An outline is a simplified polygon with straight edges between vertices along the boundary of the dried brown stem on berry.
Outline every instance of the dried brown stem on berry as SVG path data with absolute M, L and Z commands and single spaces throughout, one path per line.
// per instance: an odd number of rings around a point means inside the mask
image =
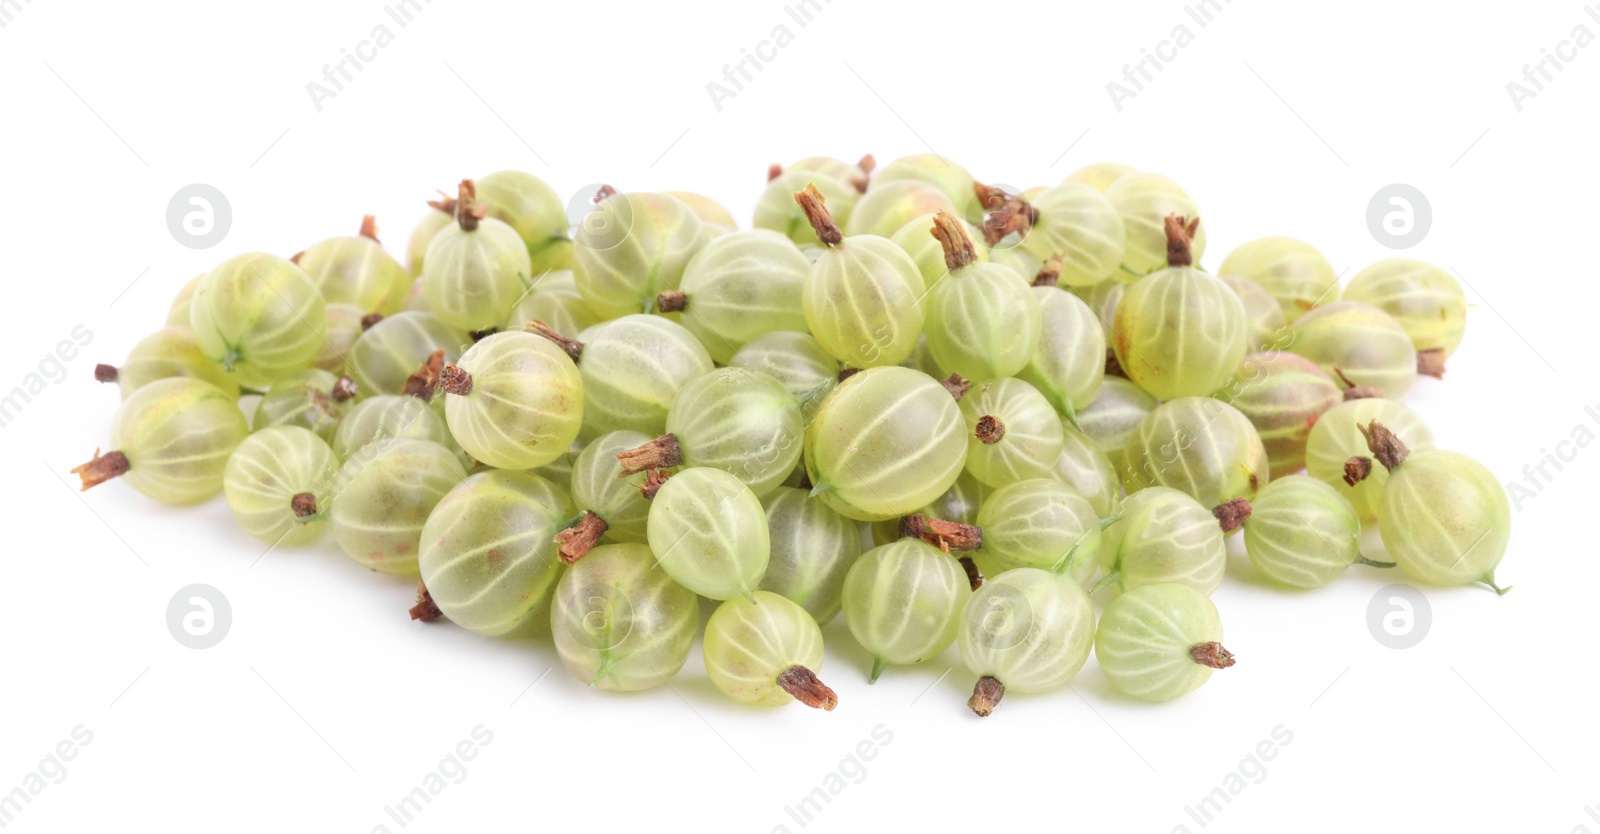
M 947 389 L 955 400 L 959 402 L 964 396 L 971 386 L 971 382 L 953 372 L 949 377 L 941 381 L 941 385 Z
M 79 474 L 81 481 L 80 491 L 85 491 L 104 482 L 120 476 L 128 472 L 130 468 L 129 461 L 123 453 L 115 451 L 101 455 L 100 450 L 96 449 L 94 456 L 90 461 L 71 470 L 71 474 Z
M 1372 471 L 1372 459 L 1367 457 L 1353 456 L 1344 463 L 1342 479 L 1349 486 L 1353 487 L 1367 479 Z
M 808 183 L 806 187 L 795 194 L 795 200 L 801 207 L 819 239 L 823 244 L 831 247 L 839 245 L 843 238 L 842 234 L 825 205 L 825 198 L 814 184 Z
M 865 193 L 870 185 L 870 178 L 876 167 L 875 157 L 870 153 L 863 156 L 856 165 L 859 172 L 853 175 L 850 181 L 859 193 Z
M 969 582 L 969 586 L 971 591 L 975 592 L 981 588 L 985 582 L 985 578 L 976 564 L 975 560 L 969 556 L 961 556 L 958 560 L 965 571 Z
M 455 207 L 455 218 L 460 228 L 464 231 L 473 231 L 477 229 L 480 223 L 488 214 L 488 206 L 476 203 L 474 180 L 463 179 L 458 187 L 458 196 Z
M 363 332 L 371 328 L 380 322 L 385 318 L 384 314 L 377 312 L 369 312 L 361 318 L 360 323 Z
M 1190 650 L 1189 654 L 1196 663 L 1214 669 L 1224 669 L 1236 665 L 1234 655 L 1222 646 L 1220 642 L 1213 641 L 1194 645 Z
M 1190 219 L 1172 213 L 1165 218 L 1165 230 L 1167 242 L 1167 264 L 1172 267 L 1190 266 L 1193 262 L 1191 243 L 1200 221 L 1198 217 Z
M 457 395 L 467 395 L 472 391 L 473 381 L 470 374 L 455 364 L 444 365 L 441 371 L 438 382 L 438 388 L 450 394 Z
M 667 290 L 658 293 L 656 303 L 658 311 L 664 313 L 680 312 L 686 309 L 688 300 L 685 293 L 675 290 Z
M 297 518 L 304 518 L 317 514 L 318 510 L 316 496 L 308 491 L 292 495 L 290 506 L 293 513 Z
M 1369 449 L 1377 460 L 1387 469 L 1392 471 L 1404 462 L 1409 454 L 1409 449 L 1393 432 L 1376 420 L 1372 420 L 1367 426 L 1357 426 L 1367 441 Z
M 842 368 L 836 376 L 839 382 L 842 382 L 852 377 L 861 372 L 862 369 L 856 368 Z
M 335 383 L 331 390 L 332 399 L 336 402 L 345 402 L 355 397 L 358 391 L 357 383 L 348 375 L 342 375 Z
M 457 200 L 442 190 L 436 190 L 441 199 L 427 201 L 428 206 L 446 214 L 454 215 L 456 210 Z
M 1346 386 L 1342 393 L 1343 401 L 1348 401 L 1371 398 L 1380 399 L 1385 396 L 1383 389 L 1377 386 L 1365 385 L 1358 385 L 1351 380 L 1340 366 L 1336 365 L 1332 367 L 1340 380 Z
M 490 327 L 485 329 L 470 331 L 468 334 L 474 343 L 481 341 L 486 338 L 499 332 L 498 327 Z
M 783 171 L 782 165 L 775 163 L 771 163 L 768 168 L 767 173 L 767 180 L 769 183 L 782 175 Z
M 776 683 L 798 701 L 810 707 L 831 711 L 837 706 L 838 698 L 834 691 L 819 680 L 813 671 L 803 666 L 794 665 L 777 676 Z
M 524 325 L 523 330 L 545 338 L 553 342 L 563 350 L 575 363 L 580 360 L 584 345 L 575 339 L 563 336 L 546 323 L 538 320 L 531 320 Z
M 974 182 L 974 191 L 984 210 L 982 228 L 986 243 L 992 247 L 1012 232 L 1020 232 L 1024 237 L 1038 220 L 1038 211 L 1020 195 L 1010 195 L 1002 189 Z
M 991 415 L 985 415 L 980 417 L 976 424 L 975 435 L 979 441 L 986 445 L 992 445 L 998 442 L 1004 437 L 1005 427 L 1002 421 Z
M 635 448 L 615 453 L 620 465 L 619 478 L 624 478 L 647 470 L 679 467 L 682 462 L 680 445 L 675 435 L 669 433 L 645 443 Z
M 975 248 L 966 230 L 964 221 L 942 210 L 935 215 L 930 233 L 942 246 L 947 269 L 952 272 L 961 269 L 977 260 Z
M 305 252 L 302 250 L 290 256 L 288 259 L 291 263 L 298 265 Z
M 592 202 L 597 205 L 605 200 L 615 196 L 619 193 L 614 187 L 608 184 L 602 184 L 597 190 Z
M 1105 371 L 1105 376 L 1112 376 L 1126 379 L 1127 375 L 1120 363 L 1114 349 L 1108 348 L 1106 352 Z
M 1252 507 L 1249 501 L 1242 497 L 1238 497 L 1226 502 L 1212 509 L 1212 514 L 1218 521 L 1223 533 L 1229 533 L 1241 527 L 1252 514 Z
M 375 215 L 364 215 L 359 230 L 359 236 L 381 243 L 377 235 L 378 231 L 375 220 Z
M 567 566 L 575 563 L 594 547 L 609 528 L 608 523 L 592 511 L 586 510 L 580 520 L 573 526 L 562 531 L 554 537 L 559 546 L 558 556 Z
M 101 383 L 113 383 L 118 381 L 119 371 L 117 367 L 106 364 L 96 364 L 94 371 L 94 376 L 97 381 Z
M 409 609 L 410 618 L 414 621 L 430 622 L 443 616 L 443 612 L 437 607 L 424 583 L 419 581 L 417 592 L 417 603 Z
M 900 536 L 917 538 L 946 552 L 979 550 L 982 545 L 983 534 L 981 527 L 929 517 L 918 512 L 902 518 L 900 525 Z
M 673 474 L 670 470 L 663 468 L 648 471 L 644 484 L 638 487 L 642 497 L 647 500 L 653 500 L 661 488 Z
M 1444 349 L 1435 348 L 1417 351 L 1417 370 L 1419 374 L 1431 376 L 1437 379 L 1442 379 L 1446 369 L 1446 357 Z
M 1002 700 L 1005 688 L 997 679 L 991 676 L 984 676 L 979 679 L 975 686 L 973 694 L 968 703 L 969 708 L 980 717 L 988 717 Z
M 1058 287 L 1061 268 L 1064 262 L 1064 255 L 1060 253 L 1055 253 L 1043 263 L 1033 280 L 1033 286 Z
M 426 402 L 431 401 L 444 366 L 444 349 L 438 349 L 407 379 L 402 389 L 402 394 L 419 398 Z

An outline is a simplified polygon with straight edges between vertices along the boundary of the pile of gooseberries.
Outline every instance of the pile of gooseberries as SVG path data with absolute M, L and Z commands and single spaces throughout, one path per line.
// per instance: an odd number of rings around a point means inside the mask
M 1170 178 L 1112 163 L 1092 164 L 1053 186 L 1012 194 L 931 153 L 887 163 L 814 157 L 772 168 L 747 231 L 715 200 L 689 192 L 634 193 L 603 186 L 575 227 L 554 190 L 533 175 L 507 170 L 463 182 L 425 213 L 399 259 L 388 254 L 369 215 L 356 234 L 313 243 L 292 258 L 246 252 L 184 285 L 162 326 L 94 376 L 120 389 L 109 449 L 76 468 L 84 489 L 117 478 L 152 500 L 189 505 L 222 493 L 242 532 L 273 547 L 306 547 L 327 533 L 358 564 L 416 586 L 412 620 L 447 620 L 486 637 L 544 633 L 570 674 L 597 690 L 630 691 L 663 686 L 684 667 L 702 624 L 706 679 L 735 702 L 835 709 L 840 697 L 821 678 L 825 624 L 844 616 L 827 638 L 859 643 L 865 681 L 957 651 L 974 682 L 970 710 L 987 717 L 1004 696 L 1063 689 L 1093 655 L 1112 688 L 1134 700 L 1169 701 L 1236 663 L 1211 595 L 1233 571 L 1284 589 L 1314 589 L 1339 580 L 1350 567 L 1395 569 L 1424 584 L 1491 587 L 1509 539 L 1510 514 L 1501 484 L 1471 457 L 1435 448 L 1434 433 L 1399 398 L 1443 370 L 1464 336 L 1467 302 L 1452 273 L 1415 259 L 1386 259 L 1359 271 L 1343 290 L 1327 258 L 1306 242 L 1278 236 L 1248 242 L 1205 269 L 1206 221 L 1196 200 Z M 1363 524 L 1383 543 L 1362 552 Z

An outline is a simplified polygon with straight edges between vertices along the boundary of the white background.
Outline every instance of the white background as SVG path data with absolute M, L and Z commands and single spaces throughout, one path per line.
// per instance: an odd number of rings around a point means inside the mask
M 287 255 L 377 213 L 384 240 L 397 253 L 433 190 L 498 168 L 525 168 L 567 194 L 602 180 L 625 190 L 689 189 L 714 196 L 747 219 L 769 164 L 812 154 L 897 156 L 934 150 L 994 182 L 1051 185 L 1082 164 L 1111 159 L 1174 176 L 1196 196 L 1211 235 L 1209 265 L 1249 238 L 1281 233 L 1314 241 L 1342 271 L 1391 255 L 1367 230 L 1366 203 L 1380 186 L 1409 182 L 1430 198 L 1434 227 L 1412 254 L 1456 269 L 1476 306 L 1446 381 L 1423 380 L 1410 398 L 1445 447 L 1474 454 L 1509 484 L 1581 426 L 1600 434 L 1595 358 L 1595 109 L 1600 48 L 1588 47 L 1518 113 L 1505 87 L 1580 24 L 1600 33 L 1579 2 L 1293 4 L 1235 0 L 1201 29 L 1177 3 L 829 3 L 802 29 L 776 3 L 431 3 L 402 30 L 375 3 L 80 3 L 18 1 L 0 35 L 0 219 L 4 275 L 2 392 L 20 383 L 76 324 L 93 331 L 93 343 L 0 433 L 8 536 L 0 554 L 0 791 L 10 791 L 80 724 L 94 736 L 6 830 L 82 831 L 150 825 L 173 831 L 400 831 L 386 812 L 481 723 L 494 739 L 406 830 L 803 830 L 784 810 L 824 782 L 878 725 L 893 736 L 804 830 L 1202 830 L 1184 810 L 1218 787 L 1279 724 L 1293 736 L 1205 830 L 1600 831 L 1594 719 L 1597 560 L 1592 532 L 1600 452 L 1577 448 L 1536 498 L 1521 501 L 1500 578 L 1516 590 L 1428 589 L 1433 626 L 1415 649 L 1385 649 L 1367 631 L 1368 601 L 1393 577 L 1357 570 L 1320 592 L 1291 593 L 1262 586 L 1240 558 L 1215 597 L 1240 664 L 1181 702 L 1147 707 L 1116 696 L 1091 661 L 1067 691 L 1009 699 L 985 721 L 964 707 L 973 680 L 954 653 L 866 685 L 866 659 L 835 620 L 822 675 L 841 695 L 838 711 L 744 709 L 720 698 L 694 655 L 670 688 L 625 697 L 590 691 L 563 672 L 548 642 L 505 643 L 406 619 L 413 583 L 365 572 L 332 545 L 270 553 L 234 528 L 220 499 L 196 509 L 167 509 L 113 483 L 79 497 L 66 472 L 106 441 L 118 395 L 90 378 L 160 323 L 177 288 L 228 254 L 257 249 Z M 169 235 L 164 210 L 175 190 L 196 181 L 219 187 L 233 206 L 233 228 L 218 248 L 193 252 Z M 215 649 L 187 650 L 167 634 L 165 607 L 178 588 L 200 582 L 232 600 L 233 629 Z M 383 23 L 395 41 L 318 113 L 305 86 Z M 1105 86 L 1182 23 L 1195 37 L 1120 113 Z M 782 24 L 794 41 L 718 113 L 705 86 Z

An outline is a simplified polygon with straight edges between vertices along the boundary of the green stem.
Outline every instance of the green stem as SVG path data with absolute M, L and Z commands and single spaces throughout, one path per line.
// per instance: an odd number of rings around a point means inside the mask
M 1100 529 L 1104 530 L 1121 519 L 1123 517 L 1121 513 L 1114 513 L 1114 514 L 1100 518 Z
M 293 523 L 300 524 L 307 524 L 324 520 L 328 518 L 329 514 L 329 509 L 323 509 L 319 511 L 305 516 L 297 516 L 292 519 Z
M 1495 583 L 1493 571 L 1491 571 L 1476 581 L 1485 585 L 1496 592 L 1498 595 L 1503 596 L 1511 590 L 1513 586 L 1507 586 L 1502 588 Z
M 869 684 L 875 683 L 884 670 L 889 664 L 881 658 L 874 657 L 872 668 L 869 675 Z
M 1358 554 L 1353 564 L 1365 565 L 1370 567 L 1387 569 L 1396 567 L 1396 563 L 1371 560 L 1362 555 Z
M 1091 594 L 1095 593 L 1119 581 L 1120 581 L 1120 570 L 1113 570 L 1097 583 L 1094 587 L 1089 590 Z

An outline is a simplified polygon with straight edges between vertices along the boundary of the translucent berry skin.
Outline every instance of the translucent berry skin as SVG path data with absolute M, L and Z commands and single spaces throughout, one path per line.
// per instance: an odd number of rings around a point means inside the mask
M 756 203 L 752 225 L 754 229 L 770 231 L 782 235 L 797 245 L 820 246 L 821 242 L 803 210 L 794 199 L 794 194 L 809 185 L 815 185 L 824 198 L 828 209 L 837 224 L 842 226 L 848 222 L 860 194 L 852 185 L 825 174 L 791 168 L 769 182 Z
M 1207 509 L 1239 496 L 1253 500 L 1260 487 L 1269 481 L 1270 469 L 1264 444 L 1250 421 L 1233 406 L 1208 397 L 1187 397 L 1162 404 L 1147 416 L 1128 440 L 1124 453 L 1123 481 L 1130 493 L 1152 486 L 1172 487 L 1191 496 Z
M 818 155 L 806 157 L 790 164 L 784 168 L 784 172 L 810 172 L 819 173 L 846 183 L 865 182 L 866 172 L 856 163 L 851 163 L 838 158 Z
M 1215 397 L 1236 408 L 1248 418 L 1257 431 L 1267 452 L 1270 472 L 1280 474 L 1296 472 L 1305 467 L 1306 444 L 1313 427 L 1322 414 L 1343 401 L 1342 389 L 1314 363 L 1290 353 L 1258 353 L 1246 357 L 1239 372 Z
M 809 497 L 804 489 L 778 487 L 763 498 L 771 548 L 768 566 L 760 581 L 760 589 L 778 594 L 799 605 L 813 617 L 818 625 L 831 621 L 841 609 L 843 583 L 848 572 L 862 552 L 861 530 L 858 523 L 835 512 L 819 499 Z
M 228 459 L 223 474 L 223 489 L 232 516 L 243 531 L 259 541 L 276 546 L 298 546 L 311 542 L 323 532 L 328 523 L 322 512 L 327 510 L 337 481 L 339 462 L 327 443 L 308 429 L 294 426 L 276 426 L 255 431 L 243 440 Z M 312 494 L 318 515 L 314 520 L 300 522 L 293 505 L 296 495 Z
M 1121 480 L 1111 459 L 1085 434 L 1063 421 L 1063 450 L 1051 472 L 1051 476 L 1087 500 L 1096 514 L 1103 517 L 1114 514 L 1121 505 L 1123 494 Z
M 1417 414 L 1401 403 L 1387 399 L 1370 398 L 1341 403 L 1323 414 L 1312 428 L 1307 440 L 1307 473 L 1330 485 L 1350 502 L 1364 522 L 1376 519 L 1389 474 L 1384 467 L 1375 463 L 1367 477 L 1352 487 L 1343 480 L 1346 462 L 1352 457 L 1370 457 L 1371 453 L 1364 437 L 1358 428 L 1376 420 L 1396 434 L 1413 453 L 1430 450 L 1436 446 L 1432 432 Z
M 1008 267 L 991 263 L 975 262 L 953 272 L 931 289 L 925 301 L 925 333 L 930 353 L 937 364 L 978 384 L 1016 375 L 1028 365 L 1039 348 L 1043 312 L 1029 282 Z
M 676 437 L 684 466 L 717 468 L 736 477 L 758 497 L 766 495 L 784 481 L 800 462 L 804 427 L 798 401 L 777 380 L 745 368 L 719 368 L 685 384 L 668 415 L 666 431 Z
M 1406 258 L 1394 258 L 1377 262 L 1357 273 L 1344 290 L 1343 299 L 1367 303 L 1387 312 L 1405 329 L 1418 351 L 1439 350 L 1447 358 L 1455 352 L 1464 335 L 1467 305 L 1461 285 L 1447 270 L 1422 261 Z
M 354 235 L 327 239 L 308 246 L 299 256 L 295 262 L 313 282 L 328 304 L 348 304 L 370 312 L 389 314 L 400 309 L 410 289 L 411 279 L 406 270 L 375 240 L 364 236 Z
M 398 395 L 381 395 L 361 400 L 346 412 L 334 433 L 330 445 L 341 460 L 348 460 L 368 444 L 375 442 L 387 443 L 397 439 L 407 438 L 430 441 L 447 447 L 453 442 L 441 417 L 423 401 L 414 397 Z
M 1124 500 L 1120 519 L 1105 530 L 1100 564 L 1108 576 L 1115 574 L 1112 585 L 1126 591 L 1157 584 L 1177 583 L 1208 595 L 1220 585 L 1226 565 L 1226 546 L 1221 528 L 1211 511 L 1186 494 L 1168 488 L 1154 487 L 1130 495 Z
M 921 216 L 935 214 L 942 210 L 958 216 L 965 216 L 956 203 L 944 192 L 928 183 L 915 180 L 883 181 L 880 174 L 875 176 L 867 194 L 857 202 L 848 219 L 841 227 L 847 236 L 869 235 L 888 238 L 911 221 Z
M 1413 449 L 1405 461 L 1391 472 L 1378 506 L 1379 531 L 1388 554 L 1403 571 L 1422 582 L 1439 585 L 1456 585 L 1481 582 L 1503 593 L 1495 584 L 1494 573 L 1504 555 L 1510 537 L 1511 513 L 1504 489 L 1491 471 L 1468 456 L 1446 451 Z
M 124 400 L 146 385 L 159 380 L 176 377 L 189 377 L 207 382 L 237 398 L 239 394 L 239 386 L 233 376 L 226 373 L 206 356 L 193 332 L 186 322 L 181 326 L 168 326 L 147 336 L 135 345 L 117 371 L 117 382 Z
M 680 322 L 697 337 L 716 363 L 726 364 L 740 347 L 757 337 L 772 331 L 807 331 L 807 324 L 802 305 L 802 291 L 812 265 L 790 240 L 770 231 L 757 230 L 724 235 L 707 244 L 686 266 L 680 288 L 688 300 Z
M 693 592 L 676 583 L 657 565 L 650 549 L 641 543 L 597 546 L 565 572 L 557 585 L 551 614 L 552 636 L 562 664 L 574 678 L 598 689 L 613 691 L 639 691 L 663 685 L 680 670 L 687 659 L 698 624 L 698 601 Z
M 243 387 L 264 388 L 283 375 L 308 365 L 319 349 L 326 320 L 325 303 L 315 284 L 300 268 L 285 259 L 262 253 L 252 253 L 232 257 L 213 268 L 200 282 L 191 301 L 190 325 L 205 355 Z
M 326 322 L 321 346 L 311 362 L 311 366 L 338 375 L 345 374 L 349 356 L 355 343 L 363 333 L 362 320 L 368 313 L 352 304 L 326 304 Z
M 1105 282 L 1117 274 L 1127 243 L 1127 234 L 1123 218 L 1103 193 L 1087 185 L 1067 182 L 1046 190 L 1030 202 L 1039 217 L 1021 243 L 1025 250 L 1044 261 L 1061 254 L 1059 283 L 1066 286 L 1087 287 Z
M 1148 702 L 1168 702 L 1196 690 L 1209 679 L 1214 669 L 1196 662 L 1189 653 L 1195 645 L 1222 641 L 1222 626 L 1214 604 L 1204 595 L 1182 585 L 1162 584 L 1133 590 L 1112 601 L 1101 616 L 1094 644 L 1095 655 L 1103 672 L 1116 689 L 1131 697 Z
M 1285 349 L 1290 340 L 1290 334 L 1284 314 L 1276 298 L 1259 285 L 1249 279 L 1223 274 L 1218 277 L 1238 295 L 1246 314 L 1247 344 L 1251 352 L 1268 352 Z
M 698 467 L 681 470 L 663 485 L 650 503 L 647 525 L 647 540 L 664 570 L 681 584 L 700 595 L 720 600 L 753 594 L 770 559 L 770 539 L 764 510 L 758 498 L 736 477 L 717 469 Z
M 917 217 L 895 232 L 890 239 L 905 252 L 915 263 L 927 286 L 934 287 L 949 274 L 942 243 L 930 233 L 934 226 L 934 213 Z M 983 242 L 981 230 L 969 226 L 967 232 L 974 249 L 976 261 L 988 261 L 990 252 Z
M 350 350 L 347 372 L 358 384 L 358 392 L 362 397 L 402 393 L 407 381 L 431 355 L 435 350 L 444 350 L 443 363 L 455 363 L 471 340 L 465 334 L 451 327 L 435 315 L 421 312 L 401 312 L 383 319 L 362 333 Z
M 712 360 L 700 342 L 684 327 L 662 317 L 634 314 L 605 323 L 585 346 L 579 365 L 585 401 L 584 433 L 591 437 L 617 430 L 639 431 L 654 437 L 663 433 L 668 412 L 684 384 L 712 370 Z
M 1347 500 L 1328 484 L 1306 475 L 1290 475 L 1270 482 L 1252 503 L 1252 512 L 1242 528 L 1245 547 L 1251 561 L 1262 574 L 1281 584 L 1297 588 L 1316 588 L 1328 584 L 1361 559 L 1359 540 L 1361 525 L 1359 516 Z
M 1063 181 L 1087 185 L 1102 193 L 1107 192 L 1115 182 L 1126 174 L 1133 173 L 1137 170 L 1131 166 L 1112 162 L 1101 162 L 1085 166 L 1068 175 Z
M 434 236 L 427 249 L 422 288 L 431 311 L 450 327 L 469 332 L 497 327 L 530 286 L 533 275 L 526 246 L 515 230 L 505 223 L 491 217 L 481 220 L 475 230 L 463 230 L 459 224 L 445 227 Z
M 977 676 L 997 678 L 1009 694 L 1038 694 L 1061 688 L 1083 667 L 1095 640 L 1095 611 L 1085 591 L 1070 578 L 1035 568 L 1017 568 L 992 577 L 974 593 L 964 607 L 959 628 L 959 649 L 966 667 Z
M 678 191 L 667 191 L 663 193 L 684 203 L 701 220 L 709 239 L 714 239 L 740 230 L 738 224 L 726 207 L 709 197 L 694 192 Z
M 939 192 L 954 206 L 962 208 L 961 212 L 952 212 L 974 223 L 982 219 L 983 209 L 974 195 L 974 178 L 964 167 L 935 153 L 912 154 L 893 160 L 873 172 L 868 188 L 868 195 L 887 189 L 893 190 L 905 185 L 931 187 Z
M 1315 362 L 1329 375 L 1336 375 L 1338 368 L 1354 385 L 1379 387 L 1390 399 L 1402 399 L 1414 382 L 1417 374 L 1417 356 L 1408 334 L 1392 317 L 1377 308 L 1357 302 L 1342 301 L 1321 306 L 1297 319 L 1292 327 L 1293 339 L 1286 349 Z
M 1144 172 L 1133 172 L 1118 178 L 1104 195 L 1120 215 L 1125 227 L 1126 244 L 1122 259 L 1115 277 L 1117 281 L 1131 282 L 1167 266 L 1167 242 L 1165 230 L 1165 218 L 1170 215 L 1191 218 L 1203 216 L 1194 200 L 1176 183 L 1161 175 Z M 1205 251 L 1207 235 L 1206 224 L 1202 223 L 1190 243 L 1194 262 L 1199 263 Z
M 1041 313 L 1041 334 L 1038 346 L 1028 364 L 1014 375 L 1036 387 L 1060 414 L 1072 417 L 1092 402 L 1098 394 L 1105 375 L 1105 334 L 1100 321 L 1092 309 L 1074 294 L 1052 287 L 1030 288 L 1038 302 Z
M 1209 274 L 1191 267 L 1171 267 L 1150 275 L 1130 286 L 1115 311 L 1112 337 L 1117 359 L 1129 379 L 1161 401 L 1191 396 L 1208 396 L 1225 385 L 1238 368 L 1247 350 L 1247 322 L 1242 302 L 1232 289 Z
M 840 367 L 838 362 L 822 348 L 813 337 L 805 333 L 779 331 L 759 336 L 742 347 L 728 362 L 729 366 L 746 368 L 763 373 L 778 380 L 793 397 L 802 398 L 824 384 L 835 380 Z
M 369 569 L 397 576 L 418 576 L 418 552 L 424 524 L 433 508 L 449 490 L 468 476 L 454 453 L 437 443 L 406 438 L 383 444 L 371 444 L 347 461 L 338 476 L 341 487 L 334 497 L 331 516 L 334 536 L 346 554 Z
M 1102 540 L 1101 519 L 1087 501 L 1059 482 L 1047 478 L 1023 481 L 999 488 L 985 499 L 977 517 L 977 525 L 983 529 L 983 547 L 971 554 L 983 575 L 990 577 L 1019 568 L 1035 568 L 1063 575 L 1080 584 L 1092 582 L 1099 567 Z
M 1093 401 L 1076 415 L 1078 427 L 1118 466 L 1122 465 L 1125 447 L 1144 419 L 1160 405 L 1160 401 L 1122 377 L 1107 376 Z
M 407 242 L 406 250 L 408 275 L 413 279 L 413 289 L 418 286 L 415 282 L 423 273 L 427 248 L 436 234 L 445 227 L 456 223 L 452 213 L 440 210 L 430 210 L 415 226 Z
M 672 197 L 654 193 L 619 193 L 601 200 L 579 225 L 574 241 L 574 271 L 577 287 L 590 308 L 605 319 L 654 311 L 658 292 L 677 289 L 685 267 L 707 239 L 702 222 L 687 205 Z
M 528 624 L 548 601 L 563 568 L 554 538 L 564 520 L 548 502 L 551 494 L 540 478 L 525 473 L 491 470 L 468 477 L 445 494 L 428 517 L 422 530 L 419 563 L 420 576 L 435 605 L 454 623 L 477 633 L 495 637 L 513 632 Z
M 1302 241 L 1286 237 L 1267 237 L 1247 242 L 1231 252 L 1220 265 L 1218 273 L 1247 279 L 1262 287 L 1277 300 L 1286 322 L 1291 323 L 1314 307 L 1339 301 L 1338 275 L 1326 258 L 1314 247 Z
M 843 612 L 847 626 L 859 644 L 875 658 L 870 679 L 874 682 L 885 666 L 921 663 L 936 656 L 955 640 L 961 613 L 971 596 L 970 582 L 956 558 L 916 539 L 904 539 L 866 551 L 847 574 L 843 591 Z
M 111 448 L 126 456 L 130 469 L 119 479 L 145 496 L 165 503 L 182 504 L 194 503 L 216 494 L 221 489 L 226 461 L 250 431 L 234 397 L 204 381 L 179 376 L 146 384 L 123 402 L 113 423 Z
M 965 463 L 966 449 L 961 411 L 947 389 L 919 371 L 896 367 L 863 370 L 839 384 L 821 403 L 806 430 L 803 447 L 804 461 L 816 494 L 842 515 L 861 521 L 877 521 L 904 515 L 934 500 L 954 483 Z
M 1060 416 L 1039 391 L 1020 379 L 1006 378 L 968 391 L 958 405 L 966 430 L 966 470 L 986 486 L 997 487 L 1033 478 L 1048 477 L 1061 452 L 1063 431 Z M 1003 436 L 995 442 L 986 442 L 981 437 L 980 424 L 984 417 L 996 418 L 1004 424 Z
M 170 305 L 165 323 L 166 327 L 190 328 L 190 312 L 193 296 L 198 285 L 206 275 L 202 274 L 196 276 L 183 286 L 174 298 Z
M 926 290 L 920 271 L 903 250 L 885 238 L 867 235 L 846 237 L 839 245 L 823 250 L 803 286 L 802 307 L 809 331 L 829 354 L 849 368 L 867 368 L 897 364 L 912 352 L 924 325 L 924 310 L 919 301 Z
M 708 676 L 714 685 L 727 696 L 742 703 L 758 706 L 774 707 L 795 703 L 795 698 L 777 683 L 778 676 L 797 665 L 815 672 L 821 668 L 824 652 L 822 634 L 816 622 L 805 609 L 780 595 L 765 591 L 756 591 L 752 596 L 729 599 L 719 606 L 707 622 L 703 648 L 703 658 Z
M 1067 288 L 1070 292 L 1078 297 L 1093 310 L 1102 326 L 1106 350 L 1113 350 L 1112 329 L 1116 308 L 1125 294 L 1128 284 L 1117 281 L 1112 281 L 1085 288 Z
M 590 309 L 579 294 L 572 273 L 568 270 L 557 270 L 537 275 L 529 292 L 516 302 L 500 329 L 504 330 L 520 330 L 531 320 L 543 321 L 559 334 L 571 337 L 602 321 L 601 317 Z
M 487 206 L 489 217 L 502 221 L 513 229 L 526 246 L 532 277 L 549 271 L 570 268 L 572 244 L 568 236 L 568 221 L 565 204 L 558 193 L 544 181 L 528 173 L 512 170 L 502 170 L 484 176 L 475 182 L 477 198 Z
M 623 479 L 617 453 L 633 449 L 652 440 L 651 436 L 636 432 L 618 431 L 603 435 L 587 444 L 572 465 L 570 488 L 572 499 L 578 510 L 592 510 L 610 525 L 604 537 L 607 541 L 641 543 L 647 541 L 647 525 L 651 502 L 640 493 L 648 474 L 640 472 Z
M 307 369 L 292 373 L 280 379 L 269 388 L 258 404 L 252 420 L 252 431 L 258 431 L 271 426 L 298 426 L 312 431 L 325 442 L 331 442 L 344 415 L 345 406 L 334 399 L 332 392 L 339 378 L 325 370 Z
M 463 394 L 444 392 L 447 427 L 465 451 L 475 459 L 493 467 L 508 469 L 530 469 L 547 464 L 565 454 L 578 435 L 583 421 L 584 400 L 582 379 L 570 357 L 550 340 L 530 333 L 515 331 L 494 334 L 479 341 L 465 352 L 456 366 L 471 376 L 470 390 Z

